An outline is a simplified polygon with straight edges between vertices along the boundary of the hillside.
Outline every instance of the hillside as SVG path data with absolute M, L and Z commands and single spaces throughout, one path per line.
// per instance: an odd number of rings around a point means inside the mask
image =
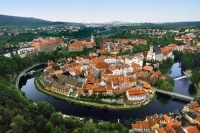
M 157 25 L 168 26 L 181 27 L 185 27 L 196 26 L 200 26 L 200 21 L 189 21 L 187 22 L 173 22 L 159 23 L 154 23 Z
M 4 15 L 0 15 L 0 25 L 17 25 L 32 24 L 49 24 L 53 22 L 49 21 L 48 21 L 40 19 L 32 18 L 24 17 L 10 16 Z
M 33 26 L 42 26 L 47 25 L 52 26 L 50 25 L 58 26 L 62 25 L 69 26 L 82 26 L 84 25 L 80 23 L 68 22 L 60 22 L 58 21 L 54 22 L 40 19 L 29 17 L 21 17 L 15 16 L 1 15 L 0 13 L 0 27 L 15 27 L 22 26 L 22 25 L 27 27 L 28 25 L 28 27 Z

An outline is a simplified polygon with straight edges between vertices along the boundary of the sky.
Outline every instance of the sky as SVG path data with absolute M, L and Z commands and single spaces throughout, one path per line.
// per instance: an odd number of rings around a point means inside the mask
M 134 23 L 147 22 L 155 22 L 153 23 L 162 22 L 169 22 L 192 21 L 200 21 L 200 0 L 0 0 L 0 14 L 7 15 L 38 18 L 53 21 L 74 22 L 89 23 L 101 23 L 115 21 L 130 22 Z

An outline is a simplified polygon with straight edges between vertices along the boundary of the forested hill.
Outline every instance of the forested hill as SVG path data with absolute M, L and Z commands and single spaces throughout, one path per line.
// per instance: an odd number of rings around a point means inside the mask
M 18 26 L 27 25 L 31 26 L 29 25 L 36 25 L 34 26 L 40 25 L 38 26 L 45 25 L 50 26 L 54 25 L 58 25 L 73 26 L 82 26 L 84 25 L 80 23 L 70 22 L 60 22 L 58 21 L 54 22 L 40 19 L 29 17 L 21 17 L 15 16 L 1 15 L 0 13 L 0 26 L 15 26 L 13 27 Z
M 14 16 L 0 15 L 0 25 L 13 25 L 17 24 L 15 25 L 22 24 L 49 24 L 53 22 L 49 21 L 48 21 L 40 19 L 33 18 L 23 17 Z
M 196 26 L 200 26 L 200 21 L 190 21 L 186 22 L 173 22 L 169 23 L 171 22 L 165 23 L 153 23 L 159 26 L 167 26 L 180 27 L 185 27 Z

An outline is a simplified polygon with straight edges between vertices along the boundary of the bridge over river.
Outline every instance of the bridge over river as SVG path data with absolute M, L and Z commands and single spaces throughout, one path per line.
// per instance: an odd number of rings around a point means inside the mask
M 178 98 L 184 100 L 190 101 L 194 99 L 193 97 L 181 94 L 174 92 L 165 91 L 160 89 L 156 89 L 157 92 L 169 95 L 173 97 Z
M 185 75 L 182 76 L 176 77 L 175 76 L 174 80 L 177 80 L 188 77 Z
M 194 99 L 194 97 L 189 96 L 185 95 L 175 92 L 171 92 L 162 90 L 157 88 L 156 91 L 160 93 L 166 94 L 179 99 L 190 101 Z M 187 78 L 190 76 L 188 75 L 184 72 L 183 71 L 184 75 L 173 77 L 174 80 L 179 80 L 180 79 Z

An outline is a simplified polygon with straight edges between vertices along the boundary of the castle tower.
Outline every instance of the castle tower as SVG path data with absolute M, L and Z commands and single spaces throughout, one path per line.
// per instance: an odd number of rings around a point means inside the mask
M 150 51 L 148 52 L 153 53 L 153 45 L 150 46 Z
M 110 43 L 108 43 L 108 52 L 110 52 Z
M 95 38 L 92 34 L 91 36 L 90 42 L 91 40 L 91 42 L 95 42 L 94 38 Z

